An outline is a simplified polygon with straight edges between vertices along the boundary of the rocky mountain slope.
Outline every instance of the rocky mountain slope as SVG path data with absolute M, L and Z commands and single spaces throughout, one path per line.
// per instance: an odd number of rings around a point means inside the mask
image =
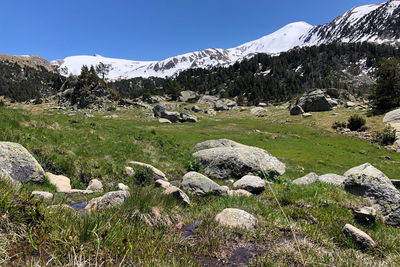
M 127 79 L 137 77 L 169 77 L 177 74 L 184 70 L 192 68 L 209 68 L 217 66 L 227 66 L 256 54 L 260 53 L 275 54 L 290 50 L 296 47 L 310 46 L 338 42 L 359 42 L 366 41 L 380 44 L 385 43 L 397 45 L 400 33 L 399 26 L 400 1 L 394 0 L 383 3 L 356 7 L 327 24 L 314 26 L 304 22 L 298 22 L 289 24 L 275 32 L 261 38 L 230 49 L 218 49 L 212 48 L 176 56 L 159 61 L 136 61 L 108 58 L 97 55 L 93 56 L 74 56 L 51 62 L 57 66 L 63 75 L 79 74 L 82 65 L 96 65 L 100 63 L 111 64 L 111 70 L 108 76 L 110 80 Z

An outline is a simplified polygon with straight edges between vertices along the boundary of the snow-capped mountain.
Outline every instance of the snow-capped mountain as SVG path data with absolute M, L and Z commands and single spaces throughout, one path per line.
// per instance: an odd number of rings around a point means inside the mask
M 313 26 L 305 22 L 298 22 L 289 24 L 271 34 L 231 49 L 216 49 L 212 48 L 176 56 L 159 61 L 136 61 L 108 58 L 97 55 L 93 56 L 74 56 L 52 62 L 64 75 L 79 74 L 82 65 L 96 65 L 100 63 L 111 64 L 111 70 L 108 76 L 110 80 L 125 79 L 137 77 L 168 77 L 173 76 L 184 70 L 191 68 L 209 68 L 217 66 L 228 66 L 238 61 L 258 53 L 276 54 L 287 51 L 296 47 L 310 46 L 333 42 L 360 42 L 365 41 L 377 43 L 388 43 L 394 45 L 400 44 L 400 0 L 392 0 L 384 3 L 355 7 L 337 18 L 330 23 L 317 26 Z

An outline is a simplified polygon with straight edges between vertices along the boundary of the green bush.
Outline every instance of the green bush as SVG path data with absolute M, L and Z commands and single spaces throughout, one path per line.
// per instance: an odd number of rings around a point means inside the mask
M 342 129 L 347 127 L 347 124 L 344 122 L 335 121 L 332 125 L 332 128 L 335 129 Z
M 356 131 L 362 128 L 366 123 L 366 119 L 356 114 L 354 115 L 352 115 L 348 120 L 348 122 L 347 127 L 352 131 Z
M 393 144 L 396 140 L 396 131 L 392 126 L 388 125 L 383 129 L 384 130 L 374 132 L 373 135 L 374 141 L 378 142 L 381 146 L 389 145 Z

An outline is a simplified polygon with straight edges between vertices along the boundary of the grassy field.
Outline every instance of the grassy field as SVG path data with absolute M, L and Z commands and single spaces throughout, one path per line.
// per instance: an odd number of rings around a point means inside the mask
M 83 111 L 74 113 L 46 110 L 41 107 L 16 106 L 0 108 L 0 140 L 21 143 L 36 157 L 46 171 L 70 177 L 74 188 L 86 188 L 88 182 L 94 178 L 102 180 L 106 191 L 116 190 L 116 184 L 121 181 L 131 187 L 131 198 L 118 208 L 89 215 L 76 212 L 46 211 L 46 205 L 76 202 L 55 191 L 51 185 L 27 185 L 16 193 L 5 184 L 0 184 L 0 262 L 10 265 L 96 265 L 123 266 L 127 265 L 148 266 L 222 266 L 229 263 L 233 266 L 248 264 L 251 254 L 256 256 L 249 261 L 251 266 L 400 266 L 400 230 L 378 222 L 367 227 L 354 221 L 351 209 L 367 204 L 365 200 L 348 194 L 341 188 L 319 184 L 303 187 L 291 185 L 290 181 L 313 171 L 320 175 L 327 173 L 343 174 L 349 168 L 369 162 L 393 179 L 398 179 L 400 155 L 363 140 L 336 134 L 330 127 L 334 121 L 345 121 L 353 113 L 364 113 L 343 109 L 315 114 L 311 119 L 304 119 L 299 116 L 290 117 L 287 110 L 275 107 L 269 108 L 270 116 L 256 119 L 248 110 L 219 113 L 216 117 L 200 115 L 200 122 L 192 124 L 160 124 L 146 114 L 151 112 L 136 109 L 116 111 L 111 113 L 93 113 L 94 117 L 86 117 Z M 195 144 L 206 140 L 224 138 L 265 149 L 286 164 L 288 171 L 260 196 L 248 198 L 223 196 L 191 197 L 192 206 L 183 208 L 175 200 L 161 194 L 161 190 L 150 186 L 138 186 L 124 174 L 124 168 L 129 160 L 142 161 L 153 165 L 165 172 L 170 180 L 178 180 L 196 164 L 191 155 Z M 228 207 L 243 209 L 256 216 L 259 222 L 255 232 L 220 227 L 213 220 L 216 214 Z M 369 251 L 361 251 L 340 232 L 346 223 L 350 223 L 367 232 L 378 243 L 378 247 Z M 54 201 L 40 203 L 29 198 L 30 192 L 39 188 L 55 193 Z M 198 219 L 203 221 L 192 238 L 183 238 L 184 226 Z M 372 130 L 382 128 L 381 117 L 367 118 L 367 124 Z M 116 113 L 119 118 L 103 118 Z

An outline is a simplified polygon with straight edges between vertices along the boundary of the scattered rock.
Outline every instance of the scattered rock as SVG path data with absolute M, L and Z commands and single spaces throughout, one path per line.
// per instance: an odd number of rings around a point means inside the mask
M 45 174 L 42 168 L 35 158 L 21 145 L 16 143 L 8 142 L 0 142 L 0 177 L 7 180 L 22 184 L 29 183 L 42 183 L 45 179 Z
M 122 183 L 118 183 L 118 188 L 123 191 L 129 191 L 129 187 L 126 185 Z
M 345 104 L 345 108 L 350 108 L 355 107 L 355 103 L 350 101 L 347 101 Z
M 201 96 L 197 102 L 199 104 L 205 104 L 214 105 L 218 100 L 218 98 L 214 96 L 206 95 L 202 95 L 204 96 Z
M 100 197 L 94 198 L 90 200 L 88 204 L 85 208 L 86 211 L 90 212 L 99 210 L 98 211 L 117 206 L 122 205 L 125 200 L 131 195 L 128 191 L 113 191 L 115 192 L 110 192 Z
M 281 175 L 285 173 L 286 166 L 276 158 L 266 151 L 260 148 L 243 145 L 226 139 L 216 140 L 207 141 L 204 143 L 197 144 L 195 148 L 210 146 L 215 146 L 212 148 L 201 150 L 193 154 L 195 158 L 199 159 L 201 167 L 203 167 L 206 175 L 217 179 L 240 178 L 250 173 L 263 172 L 267 176 L 271 178 Z
M 86 201 L 82 201 L 84 202 L 77 202 L 70 205 L 74 210 L 81 210 L 85 209 L 88 204 L 88 202 Z
M 166 111 L 166 110 L 162 105 L 158 105 L 153 108 L 153 112 L 155 116 L 162 119 L 166 119 L 173 123 L 182 122 L 197 122 L 197 118 L 196 116 L 183 113 L 176 112 L 172 112 Z
M 135 170 L 131 167 L 127 166 L 126 168 L 125 166 L 125 172 L 129 177 L 133 177 L 135 174 Z
M 266 117 L 267 115 L 267 110 L 265 108 L 259 107 L 255 107 L 250 110 L 250 113 L 257 116 L 258 117 Z
M 253 194 L 247 191 L 242 189 L 237 189 L 239 190 L 228 190 L 228 195 L 231 196 L 242 196 L 251 197 L 252 195 Z
M 197 122 L 198 120 L 196 116 L 184 113 L 182 113 L 180 114 L 181 118 L 181 122 Z
M 345 174 L 346 179 L 344 182 L 344 189 L 353 194 L 372 200 L 380 209 L 384 217 L 385 223 L 396 226 L 400 224 L 400 193 L 393 185 L 388 177 L 383 173 L 368 163 L 349 169 Z
M 185 229 L 182 235 L 185 238 L 192 238 L 196 235 L 195 230 L 202 225 L 203 221 L 202 219 L 198 219 L 194 221 L 194 222 L 186 224 L 185 227 Z
M 198 106 L 194 106 L 190 109 L 194 112 L 197 113 L 201 111 L 201 110 Z
M 222 187 L 207 177 L 199 173 L 195 172 L 188 172 L 190 173 L 185 174 L 181 182 L 181 187 L 191 193 L 191 194 L 198 195 L 202 196 L 212 194 L 220 195 L 227 192 L 225 188 L 220 188 Z
M 205 111 L 205 114 L 207 114 L 211 116 L 216 116 L 216 114 L 217 114 L 215 110 L 211 109 L 209 109 Z
M 164 97 L 156 95 L 152 95 L 154 96 L 150 96 L 147 100 L 148 103 L 151 104 L 156 104 L 162 102 L 166 100 Z
M 346 224 L 342 230 L 345 235 L 350 238 L 357 244 L 364 249 L 367 249 L 375 247 L 377 245 L 375 241 L 367 234 L 359 229 L 349 224 Z
M 216 101 L 214 105 L 214 109 L 217 111 L 223 111 L 230 110 L 236 107 L 237 107 L 237 103 L 235 101 L 228 99 L 220 99 Z
M 182 203 L 186 205 L 190 205 L 190 200 L 188 196 L 181 190 L 178 187 L 170 185 L 170 186 L 162 193 L 166 195 L 170 195 L 172 196 L 176 199 L 180 201 L 182 201 Z
M 41 191 L 34 191 L 31 193 L 31 197 L 37 197 L 35 198 L 45 199 L 50 200 L 48 199 L 53 199 L 53 194 L 49 192 Z
M 215 219 L 220 225 L 232 228 L 243 228 L 249 230 L 255 230 L 255 229 L 257 225 L 257 219 L 252 215 L 243 210 L 232 208 L 229 208 L 225 209 L 220 213 L 216 215 Z
M 196 102 L 199 97 L 197 93 L 196 92 L 187 90 L 188 91 L 181 91 L 180 94 L 179 98 L 178 98 L 180 102 Z
M 375 222 L 377 215 L 377 211 L 372 207 L 363 207 L 361 208 L 353 211 L 353 215 L 354 214 L 356 220 L 361 223 L 366 224 L 371 224 Z
M 59 192 L 67 192 L 71 191 L 70 179 L 65 176 L 61 175 L 55 175 L 49 172 L 47 172 L 46 175 L 50 183 L 56 187 L 56 191 Z
M 297 105 L 296 105 L 290 109 L 290 115 L 299 115 L 304 113 L 304 110 L 302 109 L 303 108 Z
M 162 187 L 162 188 L 166 189 L 172 186 L 168 181 L 165 181 L 161 179 L 159 179 L 155 181 L 155 185 L 158 187 Z
M 172 123 L 170 120 L 162 118 L 159 118 L 158 122 L 159 120 L 159 123 Z
M 324 183 L 340 186 L 344 184 L 343 183 L 346 178 L 343 176 L 335 174 L 327 174 L 319 176 L 318 181 Z
M 76 189 L 72 189 L 69 191 L 64 192 L 62 193 L 73 195 L 73 194 L 80 195 L 87 195 L 95 193 L 93 192 L 95 191 L 84 189 L 86 190 Z
M 135 161 L 129 161 L 128 164 L 141 166 L 149 168 L 153 172 L 155 177 L 153 178 L 156 180 L 160 179 L 167 180 L 168 180 L 165 174 L 161 171 L 153 166 L 149 164 L 144 163 Z
M 262 102 L 258 104 L 258 107 L 266 107 L 267 105 L 268 104 Z
M 312 184 L 318 182 L 319 177 L 318 176 L 318 175 L 313 172 L 312 172 L 308 174 L 307 175 L 300 178 L 294 180 L 294 181 L 291 182 L 296 185 L 307 185 Z
M 103 185 L 101 181 L 97 179 L 92 179 L 89 183 L 89 184 L 86 190 L 96 192 L 103 192 Z
M 312 117 L 312 114 L 310 113 L 303 113 L 302 116 L 304 118 L 308 118 Z
M 246 175 L 236 182 L 233 185 L 235 189 L 243 189 L 251 193 L 256 194 L 262 193 L 265 189 L 266 183 L 264 180 L 257 176 L 250 175 Z
M 332 109 L 332 106 L 328 98 L 322 90 L 316 90 L 309 93 L 304 94 L 299 100 L 298 98 L 297 105 L 299 106 L 306 112 L 311 112 L 328 111 Z

